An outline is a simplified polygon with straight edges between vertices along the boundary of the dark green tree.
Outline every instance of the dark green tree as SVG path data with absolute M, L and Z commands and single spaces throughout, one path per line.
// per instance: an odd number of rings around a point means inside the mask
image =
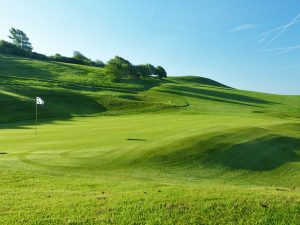
M 0 43 L 0 54 L 4 54 L 19 55 L 24 55 L 24 53 L 20 48 L 13 44 L 9 42 L 7 42 L 3 40 L 1 40 Z
M 139 77 L 146 77 L 151 75 L 152 73 L 149 69 L 149 68 L 147 64 L 140 64 L 142 65 L 137 65 L 135 66 L 137 73 Z
M 13 43 L 20 49 L 25 52 L 32 52 L 32 48 L 33 50 L 31 43 L 30 44 L 29 39 L 26 34 L 22 31 L 18 29 L 12 28 L 8 31 L 10 32 L 9 38 L 12 39 Z
M 73 54 L 73 58 L 77 60 L 82 62 L 82 64 L 87 65 L 93 66 L 95 63 L 90 59 L 85 56 L 80 52 L 78 51 L 74 51 Z
M 151 64 L 146 64 L 146 65 L 148 68 L 150 75 L 156 75 L 156 68 Z
M 167 77 L 167 73 L 163 67 L 159 66 L 157 66 L 156 70 L 156 74 L 159 79 L 166 78 Z
M 104 67 L 105 65 L 105 64 L 101 59 L 100 61 L 99 59 L 95 61 L 96 66 L 99 67 Z
M 110 76 L 112 80 L 117 81 L 121 81 L 121 79 L 128 78 L 128 77 L 131 78 L 135 79 L 139 77 L 138 76 L 136 69 L 129 61 L 122 58 L 123 57 L 116 56 L 116 57 L 108 61 L 105 67 L 106 69 L 106 74 Z
M 105 66 L 106 72 L 106 73 L 110 78 L 113 81 L 120 82 L 122 78 L 126 76 L 126 72 L 121 64 L 120 64 L 115 58 L 108 61 Z
M 80 52 L 78 51 L 74 51 L 73 54 L 73 58 L 84 61 L 86 60 L 90 60 Z
M 73 59 L 77 60 L 82 62 L 82 64 L 91 66 L 104 67 L 105 64 L 100 60 L 98 60 L 95 62 L 88 58 L 80 52 L 78 51 L 74 51 L 73 54 Z

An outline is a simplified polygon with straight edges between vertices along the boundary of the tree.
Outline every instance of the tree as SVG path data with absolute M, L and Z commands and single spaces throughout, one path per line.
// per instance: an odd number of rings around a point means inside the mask
M 95 65 L 98 67 L 104 67 L 105 65 L 106 64 L 102 61 L 98 59 L 98 60 L 95 61 Z
M 151 64 L 143 64 L 135 66 L 137 72 L 140 77 L 142 76 L 143 77 L 151 76 L 152 75 L 156 75 L 156 68 Z
M 30 44 L 29 39 L 26 34 L 22 31 L 18 29 L 12 28 L 8 31 L 10 32 L 9 38 L 13 40 L 14 45 L 15 45 L 20 49 L 25 52 L 31 52 L 33 48 L 32 47 L 31 42 Z
M 121 79 L 128 77 L 136 79 L 138 76 L 136 69 L 129 61 L 122 58 L 123 57 L 116 56 L 116 57 L 108 61 L 105 67 L 106 69 L 106 74 L 110 76 L 112 80 L 117 81 L 121 81 Z
M 105 67 L 106 71 L 106 74 L 110 77 L 112 81 L 116 81 L 117 82 L 121 81 L 122 78 L 126 76 L 126 70 L 124 70 L 124 68 L 121 63 L 119 63 L 115 58 L 108 61 Z
M 90 60 L 80 52 L 78 51 L 74 51 L 73 54 L 73 58 L 84 61 L 86 60 Z
M 85 65 L 89 65 L 93 66 L 95 63 L 90 59 L 85 56 L 80 52 L 78 51 L 74 51 L 73 54 L 73 58 L 77 60 L 83 62 L 81 63 Z
M 91 66 L 104 67 L 105 64 L 100 60 L 98 60 L 95 62 L 85 56 L 80 52 L 78 51 L 74 51 L 73 54 L 73 59 L 75 59 L 82 62 L 82 64 Z
M 147 67 L 149 71 L 150 75 L 156 75 L 156 68 L 151 64 L 146 64 Z
M 160 66 L 157 66 L 156 70 L 156 74 L 159 79 L 166 78 L 167 76 L 167 74 L 164 68 Z
M 139 77 L 146 77 L 151 75 L 152 74 L 150 70 L 149 69 L 148 65 L 144 64 L 140 64 L 142 65 L 137 65 L 135 66 L 137 73 Z
M 19 48 L 15 45 L 9 42 L 7 42 L 3 40 L 1 41 L 0 42 L 0 54 L 5 54 L 18 55 L 22 55 L 20 56 L 24 55 L 24 52 Z

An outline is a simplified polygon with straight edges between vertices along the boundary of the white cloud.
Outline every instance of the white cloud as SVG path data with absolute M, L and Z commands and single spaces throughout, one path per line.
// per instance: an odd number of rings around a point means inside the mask
M 261 25 L 255 24 L 244 24 L 237 26 L 230 30 L 230 32 L 236 32 L 252 29 L 254 29 L 260 26 Z

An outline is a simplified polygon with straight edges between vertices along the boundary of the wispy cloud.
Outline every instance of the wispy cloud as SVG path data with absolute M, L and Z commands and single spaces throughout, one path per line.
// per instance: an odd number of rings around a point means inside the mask
M 236 32 L 243 31 L 247 30 L 254 29 L 260 26 L 261 25 L 255 24 L 244 24 L 237 26 L 230 30 L 230 32 Z
M 258 39 L 258 43 L 260 44 L 264 44 L 265 42 L 264 48 L 268 47 L 271 43 L 272 43 L 280 36 L 285 32 L 291 27 L 299 23 L 300 23 L 300 14 L 297 14 L 292 20 L 284 25 L 277 27 L 268 31 L 264 32 L 260 34 L 243 40 L 242 42 L 249 41 L 249 40 Z
M 291 46 L 276 48 L 268 48 L 260 50 L 262 51 L 266 51 L 271 52 L 282 53 L 280 54 L 284 53 L 291 52 L 289 51 L 300 49 L 300 44 L 298 45 Z
M 295 18 L 288 23 L 282 26 L 280 30 L 279 28 L 279 31 L 272 39 L 267 42 L 266 46 L 270 45 L 273 41 L 274 41 L 282 34 L 290 27 L 294 25 L 299 23 L 300 21 L 300 14 L 298 14 Z

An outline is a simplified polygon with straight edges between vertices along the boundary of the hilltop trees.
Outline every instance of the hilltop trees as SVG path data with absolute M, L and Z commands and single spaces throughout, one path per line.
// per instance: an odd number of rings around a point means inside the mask
M 67 63 L 79 64 L 83 64 L 85 63 L 81 60 L 69 57 L 63 56 L 57 53 L 58 54 L 56 54 L 52 56 L 47 57 L 52 61 L 62 62 Z
M 106 65 L 100 60 L 93 61 L 85 56 L 80 52 L 78 51 L 74 51 L 73 53 L 73 57 L 69 57 L 63 56 L 59 54 L 58 53 L 52 56 L 49 56 L 48 59 L 55 61 L 67 63 L 71 63 L 75 64 L 92 66 L 99 67 L 103 67 Z
M 74 51 L 73 54 L 73 58 L 77 60 L 82 62 L 82 64 L 87 65 L 94 66 L 97 64 L 90 59 L 85 56 L 80 52 L 78 51 Z
M 100 60 L 93 61 L 85 56 L 80 52 L 78 51 L 74 51 L 73 54 L 73 59 L 75 59 L 83 63 L 78 63 L 80 64 L 99 67 L 103 67 L 106 65 Z
M 156 71 L 155 72 L 155 67 L 153 65 L 149 64 L 143 64 L 135 66 L 138 74 L 140 78 L 141 77 L 145 77 L 153 75 L 155 75 Z
M 151 75 L 153 75 L 151 76 L 156 75 L 156 68 L 151 64 L 146 64 L 146 65 L 148 69 L 150 77 Z
M 150 72 L 149 68 L 147 64 L 143 64 L 135 66 L 137 73 L 139 77 L 146 77 L 151 75 L 151 70 Z
M 144 64 L 140 65 L 137 65 L 136 68 L 137 72 L 140 77 L 155 76 L 160 79 L 168 77 L 167 76 L 167 74 L 164 68 L 160 66 L 157 66 L 156 69 L 153 65 L 149 64 Z
M 0 54 L 5 54 L 12 55 L 23 56 L 35 59 L 46 60 L 56 61 L 61 62 L 70 63 L 100 67 L 104 67 L 105 65 L 101 60 L 93 61 L 85 56 L 80 52 L 78 51 L 74 51 L 73 56 L 74 57 L 69 57 L 63 56 L 59 54 L 56 54 L 52 56 L 48 56 L 35 52 L 32 51 L 32 46 L 27 36 L 22 30 L 18 29 L 12 27 L 9 31 L 9 33 L 10 33 L 8 37 L 13 41 L 11 42 L 13 43 L 2 40 L 0 40 Z
M 157 66 L 156 70 L 156 74 L 159 79 L 166 78 L 167 76 L 167 74 L 164 68 L 160 66 Z
M 76 50 L 76 51 L 73 52 L 73 58 L 84 61 L 86 60 L 90 60 L 80 52 Z
M 99 59 L 95 61 L 96 66 L 99 67 L 104 67 L 105 65 L 105 63 L 101 60 Z
M 137 72 L 135 68 L 129 61 L 122 58 L 123 57 L 116 56 L 116 57 L 108 61 L 105 67 L 107 75 L 109 75 L 113 81 L 121 81 L 122 78 L 124 78 L 128 77 L 136 79 L 138 76 Z
M 23 56 L 35 59 L 46 60 L 50 60 L 48 59 L 50 58 L 45 55 L 39 53 L 33 52 L 27 52 L 19 48 L 19 47 L 12 43 L 1 40 L 0 43 L 0 54 L 15 55 L 19 56 Z
M 147 64 L 134 65 L 127 60 L 119 56 L 117 56 L 109 60 L 106 64 L 99 60 L 94 61 L 87 57 L 79 51 L 74 51 L 72 57 L 68 57 L 57 54 L 50 56 L 48 56 L 32 51 L 32 46 L 26 34 L 21 30 L 14 28 L 9 29 L 10 34 L 9 37 L 12 41 L 12 43 L 0 39 L 0 54 L 15 55 L 34 59 L 55 61 L 58 62 L 68 63 L 84 65 L 99 67 L 104 67 L 106 75 L 113 81 L 119 82 L 123 79 L 137 79 L 151 77 L 156 77 L 160 79 L 166 78 L 167 74 L 164 68 L 160 66 L 155 67 L 151 64 L 147 63 Z
M 16 46 L 21 50 L 25 52 L 31 52 L 33 48 L 32 47 L 31 42 L 30 44 L 29 39 L 25 33 L 21 30 L 13 28 L 12 27 L 9 31 L 10 33 L 9 38 L 12 39 L 13 42 L 15 46 Z
M 0 54 L 1 54 L 22 55 L 23 53 L 17 46 L 13 44 L 3 40 L 1 40 L 0 43 Z
M 125 78 L 138 79 L 143 77 L 145 78 L 146 77 L 155 76 L 160 79 L 165 78 L 167 77 L 167 73 L 163 67 L 159 66 L 155 68 L 153 65 L 149 64 L 143 64 L 134 66 L 127 60 L 121 57 L 117 56 L 116 57 L 108 61 L 106 65 L 105 66 L 106 70 L 106 74 L 114 81 L 118 82 Z
M 12 43 L 5 41 L 4 40 L 0 41 L 0 53 L 3 54 L 8 54 L 19 55 L 24 56 L 33 54 L 34 56 L 41 57 L 41 54 L 33 53 L 32 54 L 32 49 L 33 49 L 28 37 L 27 36 L 24 32 L 18 29 L 12 28 L 9 30 L 10 34 L 8 37 L 12 40 Z

